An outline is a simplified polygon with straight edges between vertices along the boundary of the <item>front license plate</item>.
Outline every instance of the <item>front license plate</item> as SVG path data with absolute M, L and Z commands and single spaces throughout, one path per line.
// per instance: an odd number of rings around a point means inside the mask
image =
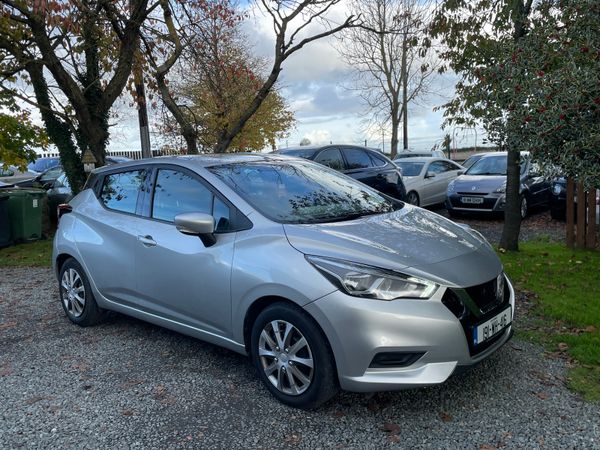
M 482 204 L 483 202 L 483 198 L 479 197 L 461 197 L 461 201 L 462 203 L 471 204 Z
M 493 337 L 507 327 L 512 321 L 511 307 L 510 306 L 503 311 L 487 321 L 479 325 L 473 329 L 473 341 L 474 345 L 478 345 Z

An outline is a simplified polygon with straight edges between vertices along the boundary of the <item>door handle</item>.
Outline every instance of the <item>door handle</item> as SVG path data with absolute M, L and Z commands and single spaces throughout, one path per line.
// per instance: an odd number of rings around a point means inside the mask
M 138 234 L 137 238 L 140 243 L 146 247 L 153 247 L 157 245 L 156 241 L 149 235 L 143 236 Z

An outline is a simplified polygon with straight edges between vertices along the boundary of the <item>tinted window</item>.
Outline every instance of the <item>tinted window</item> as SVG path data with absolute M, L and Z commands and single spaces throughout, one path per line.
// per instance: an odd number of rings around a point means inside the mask
M 172 222 L 177 214 L 188 212 L 199 212 L 211 214 L 213 198 L 212 192 L 196 179 L 182 172 L 178 171 L 162 169 L 158 171 L 153 200 L 152 217 L 163 220 Z
M 387 161 L 381 156 L 373 152 L 368 152 L 367 154 L 369 155 L 373 162 L 373 166 L 378 167 L 382 167 L 386 165 Z
M 359 216 L 392 211 L 398 206 L 363 184 L 342 176 L 330 169 L 307 162 L 268 162 L 264 161 L 253 163 L 242 163 L 211 167 L 210 171 L 219 177 L 257 210 L 272 220 L 283 223 L 313 223 L 346 220 Z
M 420 173 L 425 163 L 413 162 L 397 162 L 397 165 L 401 168 L 403 176 L 411 177 L 412 176 L 418 176 Z
M 356 169 L 372 167 L 374 163 L 366 152 L 360 149 L 350 148 L 345 148 L 344 151 L 344 155 L 346 159 L 347 163 L 347 169 L 351 170 Z
M 144 186 L 146 172 L 143 170 L 130 171 L 112 174 L 105 176 L 100 198 L 104 205 L 108 208 L 119 211 L 131 213 L 135 214 L 138 196 Z
M 332 168 L 336 170 L 343 170 L 344 165 L 341 153 L 337 148 L 329 148 L 331 149 L 326 149 L 319 153 L 319 154 L 315 159 L 315 161 Z
M 316 151 L 313 147 L 308 149 L 282 149 L 278 151 L 279 153 L 284 154 L 290 156 L 294 156 L 309 159 L 313 156 Z

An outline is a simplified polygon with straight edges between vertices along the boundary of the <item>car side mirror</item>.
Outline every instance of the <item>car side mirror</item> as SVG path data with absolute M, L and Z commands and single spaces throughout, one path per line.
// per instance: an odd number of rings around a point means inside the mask
M 62 186 L 60 182 L 56 181 L 55 182 L 49 181 L 51 182 L 47 182 L 42 185 L 42 189 L 47 190 L 48 190 L 56 186 L 56 187 L 60 187 Z
M 176 227 L 178 231 L 184 234 L 198 236 L 206 247 L 210 247 L 216 243 L 216 239 L 214 235 L 215 225 L 215 221 L 212 215 L 204 213 L 182 213 L 175 216 L 174 221 Z
M 436 174 L 434 172 L 430 171 L 428 171 L 425 176 L 425 178 L 432 178 L 436 176 Z
M 459 170 L 457 173 L 458 176 L 462 175 L 466 172 L 463 170 Z

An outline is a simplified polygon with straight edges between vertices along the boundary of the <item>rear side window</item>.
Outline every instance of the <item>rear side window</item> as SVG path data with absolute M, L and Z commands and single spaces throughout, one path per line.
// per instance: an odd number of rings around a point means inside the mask
M 366 168 L 373 167 L 373 162 L 369 156 L 366 152 L 360 149 L 352 148 L 345 148 L 344 151 L 344 155 L 346 159 L 347 163 L 347 170 Z
M 138 197 L 144 186 L 146 174 L 146 170 L 137 170 L 110 174 L 105 176 L 101 192 L 100 199 L 107 208 L 118 211 L 135 214 Z
M 319 155 L 314 160 L 335 170 L 341 171 L 344 167 L 344 165 L 341 153 L 337 148 L 329 148 L 331 149 L 326 149 L 319 153 Z
M 227 231 L 230 227 L 230 210 L 228 206 L 214 195 L 206 186 L 197 179 L 183 172 L 169 169 L 160 169 L 157 176 L 152 206 L 152 217 L 156 219 L 173 222 L 176 215 L 189 212 L 197 212 L 211 214 L 215 217 L 216 231 Z

